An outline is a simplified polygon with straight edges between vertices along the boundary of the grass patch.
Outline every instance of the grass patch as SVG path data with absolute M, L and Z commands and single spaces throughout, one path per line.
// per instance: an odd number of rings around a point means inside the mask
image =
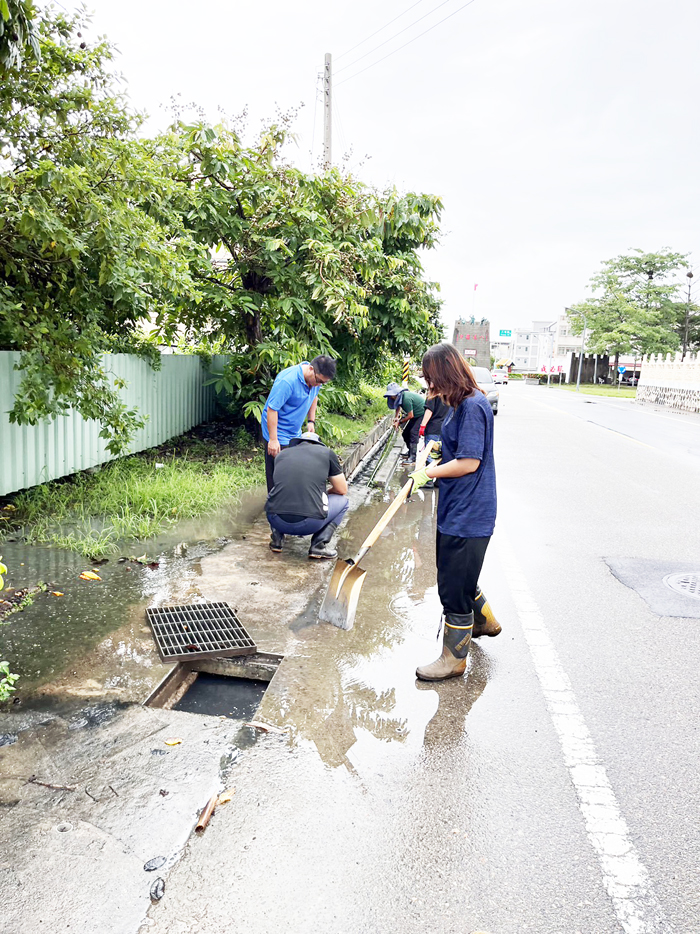
M 582 393 L 599 396 L 607 396 L 619 398 L 636 398 L 637 391 L 636 387 L 628 387 L 618 388 L 608 385 L 603 385 L 581 384 L 580 391 Z M 570 383 L 552 387 L 575 392 L 576 388 L 576 383 Z
M 258 445 L 242 430 L 233 435 L 230 428 L 206 425 L 159 447 L 109 463 L 93 472 L 88 471 L 35 487 L 17 494 L 2 511 L 5 534 L 21 532 L 28 543 L 57 545 L 90 557 L 116 553 L 119 542 L 149 538 L 178 520 L 203 515 L 236 498 L 240 492 L 264 482 L 264 465 Z
M 353 400 L 347 402 L 343 413 L 325 411 L 322 392 L 319 401 L 319 410 L 317 430 L 322 439 L 330 446 L 339 451 L 364 437 L 389 411 L 383 394 L 384 389 L 380 387 L 372 387 L 367 384 L 362 383 L 356 393 L 349 393 Z

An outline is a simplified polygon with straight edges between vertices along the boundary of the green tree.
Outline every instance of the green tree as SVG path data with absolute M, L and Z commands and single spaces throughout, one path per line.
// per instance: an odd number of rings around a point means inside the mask
M 0 0 L 0 79 L 3 76 L 5 69 L 17 67 L 22 61 L 27 52 L 36 59 L 40 59 L 40 48 L 34 32 L 33 21 L 36 13 L 32 0 Z
M 289 132 L 288 119 L 266 129 L 254 145 L 245 147 L 237 130 L 203 124 L 174 126 L 172 133 L 190 159 L 183 175 L 183 220 L 192 237 L 205 249 L 196 256 L 192 274 L 199 284 L 199 302 L 184 316 L 178 311 L 161 322 L 166 338 L 185 322 L 192 340 L 205 340 L 233 357 L 220 382 L 250 414 L 259 414 L 272 379 L 279 369 L 323 351 L 339 358 L 341 385 L 381 367 L 387 354 L 419 351 L 439 339 L 437 287 L 423 279 L 418 250 L 436 243 L 441 202 L 433 196 L 390 192 L 380 195 L 336 168 L 319 175 L 307 175 L 285 161 L 282 151 Z
M 594 296 L 567 309 L 575 333 L 580 334 L 583 330 L 585 316 L 587 332 L 586 349 L 595 353 L 615 354 L 615 370 L 618 364 L 619 355 L 632 353 L 641 356 L 648 353 L 673 351 L 678 348 L 678 295 L 680 287 L 679 273 L 687 264 L 687 255 L 664 249 L 655 253 L 645 253 L 637 248 L 632 254 L 619 256 L 604 262 L 601 271 L 590 280 Z
M 163 142 L 136 139 L 140 119 L 113 90 L 114 80 L 107 69 L 113 53 L 105 41 L 89 47 L 81 38 L 85 17 L 41 14 L 36 25 L 42 57 L 7 70 L 0 92 L 0 155 L 4 164 L 0 177 L 0 349 L 20 350 L 21 386 L 9 418 L 27 425 L 74 407 L 85 417 L 100 420 L 111 451 L 123 451 L 135 429 L 144 423 L 135 410 L 127 410 L 101 362 L 101 352 L 138 335 L 141 323 L 189 299 L 196 293 L 189 271 L 189 252 L 198 249 L 180 228 L 178 215 L 168 207 L 175 187 Z

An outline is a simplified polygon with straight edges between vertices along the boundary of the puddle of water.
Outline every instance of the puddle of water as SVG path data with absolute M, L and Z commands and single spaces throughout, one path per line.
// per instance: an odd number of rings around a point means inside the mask
M 256 680 L 200 673 L 190 688 L 178 702 L 174 705 L 173 709 L 186 712 L 238 719 L 253 719 L 269 683 Z
M 220 549 L 223 543 L 242 535 L 264 504 L 265 491 L 259 488 L 242 494 L 238 503 L 230 504 L 211 516 L 181 522 L 152 540 L 122 544 L 121 557 L 146 554 L 159 563 L 153 569 L 134 562 L 121 560 L 119 553 L 100 566 L 74 553 L 60 549 L 9 542 L 2 543 L 3 562 L 10 568 L 7 585 L 18 588 L 46 581 L 48 592 L 36 594 L 33 605 L 9 617 L 5 624 L 0 624 L 0 658 L 9 659 L 12 670 L 21 676 L 16 695 L 22 703 L 39 709 L 53 709 L 62 700 L 71 698 L 77 703 L 99 696 L 126 701 L 142 701 L 168 670 L 160 661 L 144 616 L 145 606 L 166 602 L 190 602 L 197 598 L 202 558 Z M 83 570 L 96 570 L 101 581 L 83 581 L 78 577 Z

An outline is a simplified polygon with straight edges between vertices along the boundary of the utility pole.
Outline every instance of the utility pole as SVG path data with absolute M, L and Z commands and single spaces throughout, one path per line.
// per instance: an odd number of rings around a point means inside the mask
M 684 359 L 687 349 L 689 334 L 690 311 L 691 299 L 691 287 L 693 275 L 693 271 L 689 271 L 686 275 L 688 278 L 688 291 L 684 329 L 683 343 L 682 348 L 682 360 Z
M 324 169 L 329 170 L 332 164 L 332 58 L 331 53 L 325 53 L 323 89 L 324 113 Z

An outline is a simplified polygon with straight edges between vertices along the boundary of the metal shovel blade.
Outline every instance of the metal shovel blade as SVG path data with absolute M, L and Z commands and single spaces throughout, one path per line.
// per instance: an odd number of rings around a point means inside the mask
M 319 612 L 319 619 L 330 623 L 344 630 L 350 630 L 353 626 L 360 593 L 367 571 L 354 564 L 340 559 L 336 564 L 325 598 Z

